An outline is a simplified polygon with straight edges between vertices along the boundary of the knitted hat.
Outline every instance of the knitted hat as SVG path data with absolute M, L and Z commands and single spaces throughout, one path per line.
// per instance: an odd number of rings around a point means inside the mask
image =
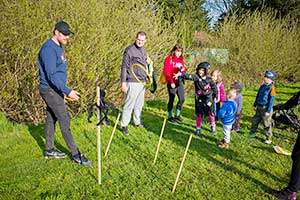
M 273 70 L 267 70 L 265 73 L 264 77 L 270 78 L 270 79 L 274 81 L 277 76 L 277 72 Z
M 229 87 L 237 90 L 240 92 L 242 92 L 243 86 L 241 82 L 237 81 L 236 81 Z

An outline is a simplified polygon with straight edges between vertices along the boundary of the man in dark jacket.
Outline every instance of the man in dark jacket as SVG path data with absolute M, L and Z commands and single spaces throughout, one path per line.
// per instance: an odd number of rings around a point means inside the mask
M 293 162 L 292 163 L 292 169 L 289 182 L 288 187 L 285 188 L 281 190 L 273 190 L 272 193 L 275 196 L 279 199 L 284 200 L 296 200 L 297 198 L 297 192 L 299 191 L 300 187 L 300 134 L 298 134 L 296 142 L 293 149 L 291 157 Z
M 54 139 L 55 125 L 58 120 L 60 127 L 64 139 L 73 156 L 73 159 L 76 163 L 84 165 L 91 165 L 91 163 L 78 149 L 70 130 L 70 118 L 64 103 L 64 96 L 67 96 L 72 99 L 77 101 L 80 97 L 78 92 L 67 87 L 66 83 L 67 79 L 67 70 L 66 57 L 62 45 L 66 45 L 70 34 L 73 34 L 70 29 L 69 25 L 65 21 L 60 21 L 55 26 L 52 38 L 47 40 L 42 46 L 38 55 L 38 60 L 40 83 L 40 94 L 46 104 L 47 110 L 47 114 L 45 126 L 45 135 L 46 139 L 45 150 L 45 158 L 62 158 L 66 157 L 66 153 L 60 152 L 54 148 Z
M 136 38 L 134 43 L 125 49 L 122 63 L 121 72 L 121 90 L 126 94 L 126 98 L 125 103 L 123 107 L 122 117 L 121 121 L 122 131 L 124 135 L 129 135 L 128 129 L 128 125 L 131 119 L 131 115 L 133 110 L 133 119 L 136 127 L 143 127 L 143 124 L 141 122 L 141 116 L 142 110 L 144 103 L 145 83 L 147 79 L 147 75 L 145 70 L 147 63 L 147 56 L 145 51 L 144 46 L 146 39 L 146 33 L 142 31 L 137 33 Z

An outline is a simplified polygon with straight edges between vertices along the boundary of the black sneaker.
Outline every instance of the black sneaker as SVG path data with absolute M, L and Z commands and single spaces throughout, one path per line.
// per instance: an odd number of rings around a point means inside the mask
M 182 118 L 179 116 L 175 116 L 174 120 L 179 122 L 183 122 Z
M 176 122 L 175 118 L 171 117 L 170 116 L 167 120 L 170 122 L 175 123 Z
M 200 129 L 196 129 L 196 133 L 195 131 L 196 136 L 201 137 L 201 130 Z
M 273 190 L 272 193 L 277 199 L 286 200 L 294 200 L 298 199 L 296 197 L 296 192 L 292 192 L 287 189 L 289 188 L 286 188 L 282 190 Z
M 64 158 L 68 155 L 64 154 L 66 153 L 60 152 L 59 151 L 55 149 L 50 149 L 52 150 L 46 150 L 45 153 L 45 158 Z
M 91 166 L 91 161 L 88 160 L 83 154 L 79 152 L 79 153 L 73 156 L 73 158 L 74 162 L 78 164 L 87 166 Z
M 122 131 L 123 135 L 128 136 L 129 134 L 128 127 L 126 126 L 124 127 L 122 127 Z

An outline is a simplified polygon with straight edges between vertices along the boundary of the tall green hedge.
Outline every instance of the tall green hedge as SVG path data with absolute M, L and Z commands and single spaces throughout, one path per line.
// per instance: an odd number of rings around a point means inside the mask
M 241 80 L 245 85 L 256 84 L 260 84 L 263 79 L 263 75 L 266 69 L 275 69 L 279 75 L 276 81 L 283 83 L 296 83 L 300 81 L 300 38 L 299 25 L 288 17 L 278 20 L 274 19 L 276 14 L 272 11 L 267 11 L 265 12 L 261 12 L 247 13 L 244 17 L 240 18 L 233 16 L 230 18 L 225 19 L 224 23 L 217 32 L 214 33 L 214 36 L 210 43 L 211 46 L 219 48 L 224 48 L 229 50 L 229 60 L 227 64 L 223 65 L 215 64 L 215 67 L 220 68 L 225 74 L 227 82 L 231 82 L 234 80 Z
M 148 40 L 145 47 L 148 53 L 155 63 L 162 63 L 164 57 L 177 40 L 175 28 L 163 20 L 159 10 L 154 10 L 155 6 L 142 0 L 128 0 L 124 1 L 104 0 L 91 0 L 87 1 L 73 0 L 60 1 L 46 0 L 40 1 L 24 0 L 16 1 L 0 1 L 0 20 L 0 48 L 1 52 L 0 63 L 0 105 L 1 111 L 6 113 L 11 118 L 17 121 L 40 123 L 44 118 L 44 105 L 39 95 L 38 86 L 39 82 L 38 75 L 37 57 L 40 46 L 51 36 L 55 23 L 61 20 L 67 21 L 75 33 L 65 47 L 68 65 L 68 85 L 81 93 L 82 97 L 81 101 L 68 104 L 72 115 L 80 113 L 86 110 L 89 104 L 95 102 L 95 95 L 96 85 L 107 89 L 107 99 L 121 105 L 123 96 L 119 89 L 121 85 L 119 81 L 121 61 L 125 47 L 133 43 L 137 32 L 144 29 L 148 35 Z
M 147 32 L 148 38 L 145 47 L 156 66 L 158 76 L 161 72 L 163 60 L 167 54 L 177 41 L 181 41 L 185 49 L 190 48 L 192 37 L 188 27 L 193 26 L 192 22 L 186 21 L 184 15 L 180 20 L 170 24 L 163 16 L 163 11 L 150 1 L 134 0 L 91 0 L 87 1 L 71 0 L 58 1 L 48 0 L 39 1 L 31 0 L 20 0 L 16 1 L 0 1 L 0 111 L 15 121 L 40 123 L 44 118 L 44 105 L 39 94 L 38 88 L 39 82 L 38 75 L 37 56 L 40 46 L 51 36 L 55 23 L 61 20 L 67 21 L 75 33 L 65 47 L 68 64 L 69 86 L 81 93 L 82 98 L 79 102 L 67 104 L 72 115 L 76 115 L 85 111 L 90 104 L 95 102 L 95 90 L 97 85 L 107 90 L 107 99 L 121 106 L 124 97 L 120 90 L 120 67 L 124 48 L 134 42 L 136 31 L 143 30 Z M 246 85 L 261 83 L 263 74 L 266 69 L 276 69 L 279 74 L 277 81 L 284 82 L 298 82 L 300 75 L 299 59 L 300 55 L 300 35 L 297 24 L 287 18 L 275 20 L 273 11 L 262 13 L 258 12 L 246 15 L 242 18 L 233 17 L 225 19 L 224 24 L 209 35 L 210 42 L 204 44 L 205 48 L 216 48 L 227 49 L 229 53 L 229 61 L 225 64 L 220 64 L 211 59 L 203 57 L 190 60 L 186 53 L 186 61 L 189 73 L 193 73 L 196 65 L 201 61 L 208 59 L 212 64 L 213 69 L 217 68 L 222 70 L 226 84 L 230 84 L 233 80 L 240 80 Z M 154 96 L 147 92 L 147 99 L 167 96 L 165 86 L 160 86 Z M 192 84 L 187 82 L 186 89 L 192 93 Z M 189 50 L 201 50 L 203 43 L 201 47 L 193 47 Z

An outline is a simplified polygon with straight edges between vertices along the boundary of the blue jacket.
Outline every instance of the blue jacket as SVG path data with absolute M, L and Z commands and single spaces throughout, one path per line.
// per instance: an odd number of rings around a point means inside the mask
M 71 91 L 66 85 L 67 77 L 67 69 L 66 58 L 64 53 L 64 49 L 59 45 L 57 45 L 52 39 L 48 39 L 42 46 L 38 55 L 39 76 L 40 78 L 40 88 L 51 88 L 60 93 L 61 94 L 65 93 L 64 94 L 68 95 Z
M 226 100 L 222 105 L 222 106 L 218 113 L 218 118 L 221 119 L 222 123 L 225 125 L 232 125 L 235 121 L 235 116 L 237 109 L 237 105 L 235 101 L 233 100 Z
M 254 103 L 254 107 L 259 106 L 266 106 L 266 112 L 270 113 L 273 106 L 275 100 L 275 96 L 276 92 L 275 91 L 275 87 L 273 83 L 271 84 L 265 84 L 261 85 L 258 92 Z

